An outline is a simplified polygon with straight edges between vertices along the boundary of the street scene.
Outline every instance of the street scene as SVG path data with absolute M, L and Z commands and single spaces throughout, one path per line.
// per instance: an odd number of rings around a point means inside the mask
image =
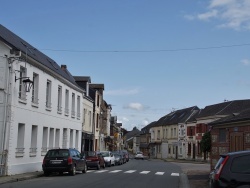
M 60 187 L 64 186 L 85 187 L 103 187 L 119 185 L 119 187 L 151 187 L 155 186 L 160 187 L 167 187 L 174 188 L 180 187 L 184 188 L 189 187 L 207 187 L 208 185 L 207 177 L 202 179 L 190 180 L 190 185 L 185 176 L 192 172 L 200 172 L 196 175 L 200 175 L 200 173 L 207 173 L 209 165 L 207 164 L 184 163 L 180 162 L 168 162 L 160 160 L 139 160 L 131 159 L 128 163 L 121 165 L 116 166 L 108 167 L 104 169 L 97 170 L 93 169 L 88 170 L 86 174 L 78 171 L 74 177 L 70 176 L 66 173 L 62 175 L 56 174 L 52 174 L 46 178 L 41 172 L 37 174 L 37 177 L 33 177 L 27 175 L 25 179 L 21 175 L 19 181 L 15 180 L 9 180 L 4 183 L 2 179 L 0 179 L 0 183 L 1 187 L 6 188 L 25 187 L 29 188 L 34 187 Z
M 11 188 L 18 187 L 114 187 L 159 188 L 163 187 L 178 188 L 234 188 L 250 186 L 250 48 L 250 0 L 230 0 L 164 1 L 132 0 L 128 1 L 116 0 L 84 0 L 66 1 L 62 0 L 24 1 L 13 0 L 2 2 L 0 30 L 0 187 Z

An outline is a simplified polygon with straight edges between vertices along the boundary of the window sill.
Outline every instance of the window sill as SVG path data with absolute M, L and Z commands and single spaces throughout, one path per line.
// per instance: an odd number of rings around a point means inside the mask
M 26 99 L 22 99 L 20 98 L 18 99 L 19 103 L 26 104 L 27 104 L 27 100 Z
M 37 108 L 39 107 L 39 104 L 35 103 L 34 104 L 32 101 L 31 106 Z
M 16 152 L 16 157 L 24 157 L 24 153 L 22 152 Z
M 53 109 L 50 107 L 46 107 L 46 111 L 51 111 Z

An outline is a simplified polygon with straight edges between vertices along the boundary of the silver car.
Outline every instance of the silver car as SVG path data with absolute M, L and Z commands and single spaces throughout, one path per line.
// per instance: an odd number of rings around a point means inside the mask
M 101 151 L 98 153 L 101 153 L 104 158 L 105 164 L 105 165 L 110 167 L 111 166 L 113 165 L 114 167 L 115 163 L 115 158 L 112 152 L 110 151 Z

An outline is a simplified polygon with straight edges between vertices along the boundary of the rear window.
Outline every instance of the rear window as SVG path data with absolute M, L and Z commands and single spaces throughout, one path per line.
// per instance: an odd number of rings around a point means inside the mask
M 52 150 L 48 151 L 48 152 L 46 156 L 49 157 L 68 157 L 69 155 L 69 154 L 68 150 Z
M 242 156 L 234 158 L 231 165 L 231 172 L 234 173 L 250 174 L 250 155 L 244 155 L 246 156 Z
M 224 160 L 225 160 L 226 156 L 222 156 L 218 161 L 214 168 L 216 170 L 217 170 L 221 167 L 220 166 Z

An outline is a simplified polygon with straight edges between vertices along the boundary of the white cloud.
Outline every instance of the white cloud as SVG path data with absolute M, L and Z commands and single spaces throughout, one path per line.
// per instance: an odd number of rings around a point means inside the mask
M 202 14 L 198 14 L 197 17 L 198 19 L 203 20 L 209 20 L 211 18 L 216 17 L 218 13 L 217 10 L 212 10 L 210 11 Z
M 105 92 L 105 95 L 134 95 L 140 92 L 139 91 L 138 89 L 119 89 L 117 90 L 110 90 Z
M 200 20 L 205 21 L 213 19 L 218 19 L 221 23 L 216 26 L 220 27 L 229 28 L 236 30 L 241 30 L 243 29 L 250 30 L 250 1 L 248 0 L 210 0 L 210 1 L 207 7 L 207 11 L 203 13 L 197 14 L 195 17 Z M 186 14 L 185 18 L 192 18 L 195 16 L 187 16 Z
M 243 59 L 242 61 L 241 59 L 241 63 L 246 66 L 249 66 L 250 64 L 250 60 L 246 59 Z
M 150 122 L 146 119 L 144 119 L 142 123 L 144 126 L 148 125 L 149 123 Z
M 127 105 L 123 108 L 127 108 L 139 111 L 144 109 L 144 106 L 142 104 L 138 103 L 131 103 Z

